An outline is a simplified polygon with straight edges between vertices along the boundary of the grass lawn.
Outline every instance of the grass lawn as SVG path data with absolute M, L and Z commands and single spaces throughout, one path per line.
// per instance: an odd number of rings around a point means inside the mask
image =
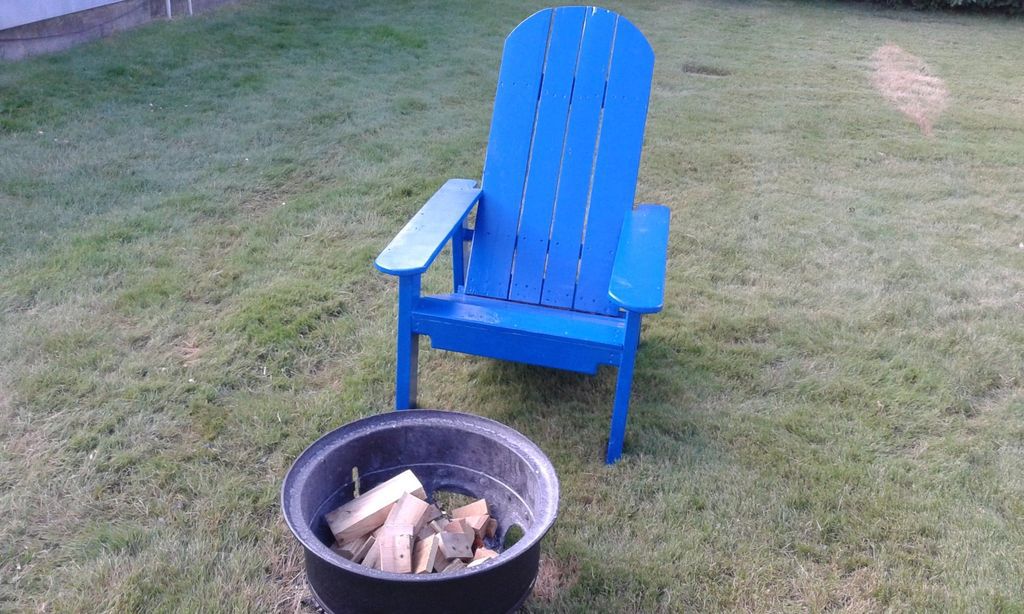
M 612 369 L 591 378 L 431 351 L 421 356 L 421 405 L 472 410 L 516 427 L 547 450 L 563 482 L 561 515 L 544 545 L 545 567 L 530 611 L 825 610 L 1024 610 L 1024 104 L 1020 20 L 883 10 L 856 4 L 704 1 L 611 3 L 647 33 L 658 57 L 638 200 L 671 205 L 674 215 L 665 311 L 645 321 L 624 459 L 612 468 L 601 463 L 614 384 Z M 396 284 L 372 268 L 373 257 L 445 178 L 479 177 L 503 35 L 543 3 L 276 1 L 246 3 L 205 16 L 154 25 L 67 52 L 0 68 L 0 611 L 307 611 L 298 548 L 281 521 L 277 489 L 292 459 L 321 433 L 356 418 L 390 410 Z M 929 137 L 872 88 L 872 53 L 887 43 L 920 57 L 949 90 L 948 104 Z M 442 262 L 426 287 L 441 291 L 448 280 Z

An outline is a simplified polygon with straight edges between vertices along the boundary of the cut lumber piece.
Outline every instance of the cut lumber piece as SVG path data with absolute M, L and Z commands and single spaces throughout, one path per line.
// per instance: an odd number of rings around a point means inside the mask
M 413 533 L 416 533 L 422 525 L 421 521 L 430 506 L 424 501 L 411 494 L 407 493 L 401 496 L 392 508 L 384 523 L 385 526 L 409 526 L 413 527 Z
M 338 545 L 336 549 L 332 547 L 339 554 L 343 557 L 350 560 L 354 560 L 358 551 L 363 547 L 368 540 L 373 539 L 372 535 L 357 538 L 343 544 Z
M 422 541 L 428 539 L 433 536 L 437 533 L 430 524 L 426 524 L 417 532 L 416 537 L 417 541 Z
M 476 533 L 470 525 L 463 519 L 456 519 L 445 526 L 444 533 L 461 533 L 466 535 L 471 543 L 472 543 L 476 536 Z
M 484 547 L 480 547 L 475 551 L 473 559 L 476 560 L 484 559 L 484 560 L 496 557 L 498 556 L 498 552 Z
M 423 526 L 442 517 L 442 514 L 439 508 L 435 505 L 432 504 L 427 506 L 427 508 L 424 512 L 418 523 L 418 526 Z
M 485 499 L 479 499 L 474 502 L 458 508 L 451 512 L 451 517 L 454 519 L 472 516 L 485 515 L 489 514 L 487 504 Z
M 407 470 L 326 514 L 326 518 L 331 530 L 338 542 L 343 543 L 371 532 L 384 523 L 391 511 L 393 505 L 407 493 L 420 498 L 425 498 L 425 492 L 422 485 L 411 470 Z
M 436 557 L 433 572 L 441 572 L 449 565 L 451 561 L 444 556 L 440 549 L 440 536 L 438 536 L 438 551 Z
M 492 538 L 496 535 L 498 527 L 498 523 L 495 518 L 491 517 L 488 521 L 485 528 L 485 537 Z
M 455 559 L 450 561 L 446 567 L 440 571 L 445 572 L 455 571 L 466 568 L 466 564 L 461 560 Z
M 431 535 L 429 538 L 421 540 L 415 545 L 413 557 L 413 573 L 430 573 L 434 570 L 439 554 L 439 550 L 440 538 L 436 535 Z
M 449 532 L 445 531 L 440 534 L 440 549 L 445 558 L 450 559 L 470 559 L 473 557 L 472 544 L 472 539 L 463 533 Z
M 398 573 L 410 573 L 412 569 L 412 547 L 414 538 L 412 525 L 386 525 L 379 538 L 380 546 L 380 563 L 382 571 Z
M 444 527 L 443 532 L 448 532 L 461 533 L 465 532 L 464 528 L 464 524 L 462 519 L 457 519 L 447 523 Z
M 487 523 L 490 517 L 486 515 L 471 516 L 463 518 L 462 521 L 465 525 L 471 527 L 477 537 L 482 537 Z
M 484 563 L 485 562 L 490 559 L 473 559 L 465 566 L 468 568 L 474 567 Z
M 433 528 L 436 533 L 442 532 L 449 522 L 445 517 L 441 517 L 430 522 L 429 525 Z
M 361 563 L 363 565 L 370 568 L 379 569 L 380 555 L 380 544 L 375 541 L 367 552 Z
M 376 540 L 374 536 L 370 535 L 363 542 L 363 543 L 359 549 L 354 551 L 350 560 L 357 562 L 363 560 L 370 550 L 376 544 Z

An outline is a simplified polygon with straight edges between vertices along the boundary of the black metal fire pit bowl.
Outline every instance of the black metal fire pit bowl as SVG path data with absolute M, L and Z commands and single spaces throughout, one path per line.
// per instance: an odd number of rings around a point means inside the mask
M 304 548 L 308 580 L 317 601 L 327 612 L 450 613 L 502 613 L 516 610 L 528 598 L 538 572 L 541 539 L 556 521 L 559 493 L 558 479 L 549 460 L 535 444 L 509 427 L 481 417 L 454 412 L 430 410 L 404 410 L 358 420 L 329 433 L 304 450 L 287 473 L 282 490 L 282 506 L 286 522 Z M 497 557 L 475 567 L 447 573 L 401 574 L 373 570 L 345 559 L 328 548 L 334 539 L 323 516 L 353 497 L 353 468 L 357 468 L 363 492 L 410 468 L 422 482 L 431 500 L 436 491 L 448 491 L 486 499 L 492 514 L 500 524 L 492 546 L 503 544 L 512 527 L 519 527 L 523 536 Z

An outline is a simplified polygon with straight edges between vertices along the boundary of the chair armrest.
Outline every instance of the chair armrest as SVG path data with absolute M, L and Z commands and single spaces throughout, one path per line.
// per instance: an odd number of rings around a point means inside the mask
M 481 191 L 473 180 L 463 179 L 451 179 L 446 182 L 422 207 L 375 260 L 375 266 L 384 273 L 395 275 L 419 274 L 425 272 L 452 235 L 460 227 L 467 214 L 480 198 Z
M 654 313 L 662 310 L 664 290 L 670 211 L 667 207 L 659 205 L 641 205 L 627 213 L 621 232 L 609 284 L 609 298 L 615 304 L 629 311 L 640 313 Z

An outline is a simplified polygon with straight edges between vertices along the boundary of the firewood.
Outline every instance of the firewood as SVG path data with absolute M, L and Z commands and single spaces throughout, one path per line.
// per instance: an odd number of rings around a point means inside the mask
M 369 551 L 376 543 L 375 537 L 371 535 L 367 537 L 360 548 L 353 553 L 351 560 L 358 562 L 365 558 Z
M 383 524 L 390 513 L 393 506 L 404 494 L 408 493 L 421 499 L 425 498 L 425 492 L 421 483 L 411 471 L 407 470 L 327 514 L 326 518 L 331 530 L 338 542 L 343 543 L 371 532 Z
M 444 531 L 440 535 L 440 549 L 445 558 L 450 559 L 458 558 L 467 559 L 471 559 L 473 555 L 472 548 L 472 540 L 465 533 Z
M 488 521 L 485 527 L 485 536 L 489 538 L 493 538 L 497 533 L 498 523 L 495 518 L 491 517 Z
M 413 529 L 412 525 L 386 525 L 380 535 L 380 553 L 381 569 L 388 572 L 403 573 L 410 573 L 412 569 L 412 559 Z
M 476 533 L 471 526 L 467 523 L 465 519 L 461 518 L 453 521 L 446 525 L 443 532 L 450 533 L 462 533 L 466 535 L 471 543 L 476 536 Z
M 454 519 L 467 517 L 471 516 L 486 515 L 489 513 L 486 501 L 485 499 L 479 499 L 474 502 L 458 508 L 451 512 L 451 517 Z
M 456 571 L 466 567 L 466 565 L 463 561 L 458 559 L 453 559 L 455 560 L 450 561 L 446 567 L 441 571 L 444 572 Z
M 369 540 L 373 539 L 372 535 L 368 536 L 360 537 L 343 544 L 338 545 L 336 549 L 332 547 L 338 554 L 347 559 L 352 560 L 356 560 L 357 554 Z M 365 555 L 365 550 L 363 550 L 363 555 Z
M 484 560 L 492 558 L 498 556 L 498 552 L 484 547 L 481 547 L 476 550 L 474 554 L 474 560 L 478 560 L 482 559 Z
M 434 570 L 439 554 L 439 550 L 440 538 L 436 535 L 431 535 L 429 538 L 419 541 L 415 546 L 413 558 L 413 573 L 430 573 Z
M 436 534 L 433 528 L 430 524 L 426 524 L 417 532 L 416 537 L 417 542 L 429 539 Z
M 384 526 L 412 526 L 415 534 L 422 525 L 421 521 L 430 506 L 429 504 L 411 494 L 406 493 L 399 499 L 391 510 L 384 522 Z
M 422 516 L 417 524 L 419 526 L 423 526 L 442 517 L 441 510 L 435 505 L 432 504 L 427 507 Z
M 375 539 L 362 561 L 361 564 L 367 567 L 379 569 L 380 557 L 380 545 Z
M 482 537 L 487 523 L 491 517 L 485 514 L 486 515 L 471 516 L 463 518 L 462 521 L 468 526 L 473 529 L 474 532 L 477 537 Z

